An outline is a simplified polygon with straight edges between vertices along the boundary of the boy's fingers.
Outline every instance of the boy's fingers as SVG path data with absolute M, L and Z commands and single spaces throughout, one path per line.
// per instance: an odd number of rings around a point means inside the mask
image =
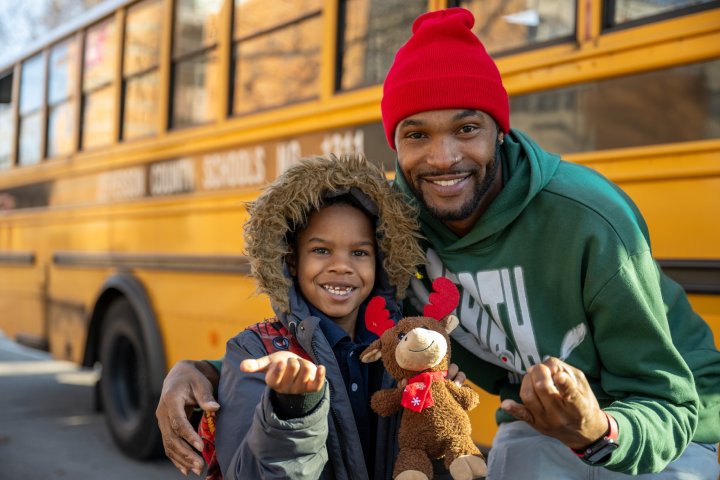
M 249 359 L 243 360 L 240 364 L 240 369 L 241 371 L 249 373 L 266 372 L 270 364 L 272 363 L 269 356 L 265 356 L 257 359 Z
M 325 383 L 325 367 L 321 365 L 317 367 L 317 368 L 314 374 L 314 378 L 308 384 L 308 390 L 312 392 L 320 391 Z
M 287 366 L 286 362 L 271 362 L 270 366 L 266 368 L 265 380 L 267 385 L 271 388 L 276 390 L 281 387 L 284 379 Z

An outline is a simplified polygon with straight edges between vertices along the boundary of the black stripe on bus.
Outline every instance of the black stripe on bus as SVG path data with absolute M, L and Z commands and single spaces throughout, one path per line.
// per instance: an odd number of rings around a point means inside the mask
M 683 286 L 686 292 L 690 293 L 711 294 L 720 294 L 720 260 L 679 260 L 659 259 L 658 262 L 665 273 L 674 280 Z
M 117 253 L 55 252 L 53 256 L 53 263 L 58 266 L 101 268 L 114 268 L 160 270 L 196 272 L 233 273 L 247 275 L 251 272 L 248 257 L 241 255 L 193 255 L 159 254 Z
M 32 266 L 35 262 L 35 255 L 33 252 L 25 251 L 0 251 L 0 266 Z

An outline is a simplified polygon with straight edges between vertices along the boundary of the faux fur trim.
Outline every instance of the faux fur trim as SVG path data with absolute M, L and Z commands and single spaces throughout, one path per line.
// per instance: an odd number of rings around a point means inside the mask
M 355 187 L 361 190 L 377 205 L 379 218 L 376 236 L 379 247 L 384 253 L 384 268 L 390 283 L 396 287 L 399 299 L 403 297 L 417 266 L 424 262 L 423 252 L 419 244 L 420 235 L 416 212 L 409 206 L 400 193 L 393 191 L 379 168 L 358 155 L 344 155 L 339 158 L 332 156 L 306 158 L 291 167 L 266 188 L 256 201 L 248 204 L 250 219 L 244 226 L 245 248 L 260 292 L 268 295 L 275 308 L 286 313 L 289 309 L 288 290 L 292 281 L 284 275 L 284 261 L 289 251 L 286 238 L 293 225 L 304 225 L 310 212 L 319 209 L 325 192 Z

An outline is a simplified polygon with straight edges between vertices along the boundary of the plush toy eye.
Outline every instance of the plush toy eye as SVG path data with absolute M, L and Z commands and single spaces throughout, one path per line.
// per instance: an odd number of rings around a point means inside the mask
M 403 332 L 399 332 L 397 336 L 399 340 L 400 339 L 403 339 L 405 337 L 405 333 Z

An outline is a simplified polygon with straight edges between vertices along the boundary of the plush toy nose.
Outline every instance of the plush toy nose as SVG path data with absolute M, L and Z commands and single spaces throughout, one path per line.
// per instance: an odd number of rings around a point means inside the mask
M 422 328 L 416 328 L 406 333 L 405 337 L 398 343 L 395 354 L 396 360 L 399 366 L 404 369 L 414 371 L 421 371 L 436 366 L 444 357 L 447 351 L 447 345 L 444 336 L 438 332 Z

